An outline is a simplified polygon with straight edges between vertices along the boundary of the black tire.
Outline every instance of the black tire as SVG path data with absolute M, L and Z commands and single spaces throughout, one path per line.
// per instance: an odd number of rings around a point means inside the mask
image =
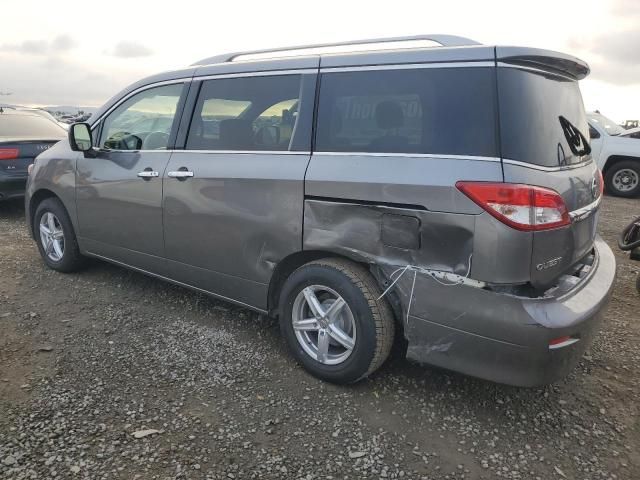
M 636 161 L 630 160 L 624 160 L 616 163 L 609 168 L 608 169 L 605 175 L 605 186 L 608 193 L 615 196 L 629 198 L 633 198 L 640 195 L 640 180 L 635 187 L 629 190 L 620 190 L 615 184 L 614 179 L 618 173 L 623 170 L 630 170 L 635 173 L 636 178 L 640 179 L 640 160 Z
M 78 271 L 86 265 L 86 258 L 81 255 L 72 223 L 66 210 L 61 202 L 56 198 L 47 198 L 37 206 L 33 220 L 33 229 L 40 254 L 46 265 L 50 268 L 57 271 L 67 273 Z M 57 261 L 49 257 L 45 250 L 40 233 L 40 221 L 43 216 L 49 212 L 53 214 L 57 219 L 64 235 L 64 248 L 62 257 Z
M 343 259 L 328 258 L 311 262 L 299 268 L 290 275 L 283 287 L 280 299 L 281 312 L 280 325 L 282 333 L 292 353 L 308 372 L 320 379 L 339 384 L 354 383 L 368 376 L 380 367 L 388 357 L 394 340 L 395 326 L 392 310 L 385 298 L 379 299 L 381 291 L 372 275 L 363 267 Z M 295 334 L 292 322 L 292 318 L 295 299 L 306 286 L 319 285 L 331 288 L 344 299 L 352 314 L 357 333 L 355 343 L 349 357 L 337 365 L 328 365 L 318 361 L 303 349 Z

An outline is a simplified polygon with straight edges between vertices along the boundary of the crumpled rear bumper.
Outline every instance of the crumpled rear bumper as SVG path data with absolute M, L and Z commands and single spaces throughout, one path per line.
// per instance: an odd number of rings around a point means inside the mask
M 407 357 L 413 360 L 438 366 L 492 381 L 519 386 L 533 386 L 550 383 L 566 375 L 576 364 L 589 344 L 611 295 L 616 269 L 615 257 L 606 243 L 598 237 L 595 243 L 596 259 L 589 274 L 572 289 L 558 297 L 525 298 L 467 286 L 445 286 L 424 275 L 416 274 L 413 298 L 408 317 L 406 311 L 414 278 L 412 273 L 397 283 L 397 291 L 405 313 L 403 319 L 408 346 Z M 561 348 L 550 349 L 549 341 L 566 336 L 579 341 Z

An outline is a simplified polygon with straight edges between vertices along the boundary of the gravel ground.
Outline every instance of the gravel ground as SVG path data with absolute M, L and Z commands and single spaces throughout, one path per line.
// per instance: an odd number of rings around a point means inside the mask
M 420 479 L 640 479 L 640 375 L 638 351 L 640 298 L 635 291 L 635 276 L 640 268 L 617 251 L 619 266 L 615 293 L 600 334 L 575 371 L 564 381 L 541 389 L 516 389 L 406 362 L 398 350 L 375 376 L 352 387 L 338 387 L 315 380 L 298 367 L 287 354 L 276 323 L 255 313 L 97 261 L 81 274 L 63 275 L 46 269 L 26 231 L 21 203 L 0 203 L 0 479 L 74 478 L 81 479 L 243 479 L 247 478 L 300 479 L 393 478 Z M 640 200 L 605 199 L 600 231 L 611 245 L 630 216 L 640 214 Z

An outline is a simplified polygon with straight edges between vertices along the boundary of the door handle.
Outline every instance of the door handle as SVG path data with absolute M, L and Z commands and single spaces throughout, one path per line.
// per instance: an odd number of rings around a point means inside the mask
M 141 178 L 148 179 L 152 178 L 159 177 L 159 172 L 155 171 L 153 171 L 149 168 L 146 169 L 140 172 L 138 172 L 137 176 Z
M 192 177 L 194 177 L 194 173 L 185 169 L 181 169 L 177 171 L 169 171 L 167 174 L 168 177 L 180 179 L 184 179 Z

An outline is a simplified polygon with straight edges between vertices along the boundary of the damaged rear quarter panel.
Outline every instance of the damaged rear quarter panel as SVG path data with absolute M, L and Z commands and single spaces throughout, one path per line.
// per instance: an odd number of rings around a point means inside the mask
M 403 267 L 409 264 L 429 267 L 438 270 L 449 271 L 463 275 L 467 272 L 469 258 L 473 250 L 474 215 L 456 215 L 420 210 L 407 209 L 376 205 L 359 204 L 319 200 L 305 200 L 303 249 L 329 251 L 350 257 L 358 261 L 381 266 L 386 265 Z M 403 241 L 419 245 L 416 249 L 402 248 L 405 244 L 389 245 L 395 238 L 399 241 L 405 234 Z M 389 218 L 396 217 L 390 223 Z M 383 241 L 383 231 L 386 235 Z M 416 231 L 415 225 L 420 226 Z

